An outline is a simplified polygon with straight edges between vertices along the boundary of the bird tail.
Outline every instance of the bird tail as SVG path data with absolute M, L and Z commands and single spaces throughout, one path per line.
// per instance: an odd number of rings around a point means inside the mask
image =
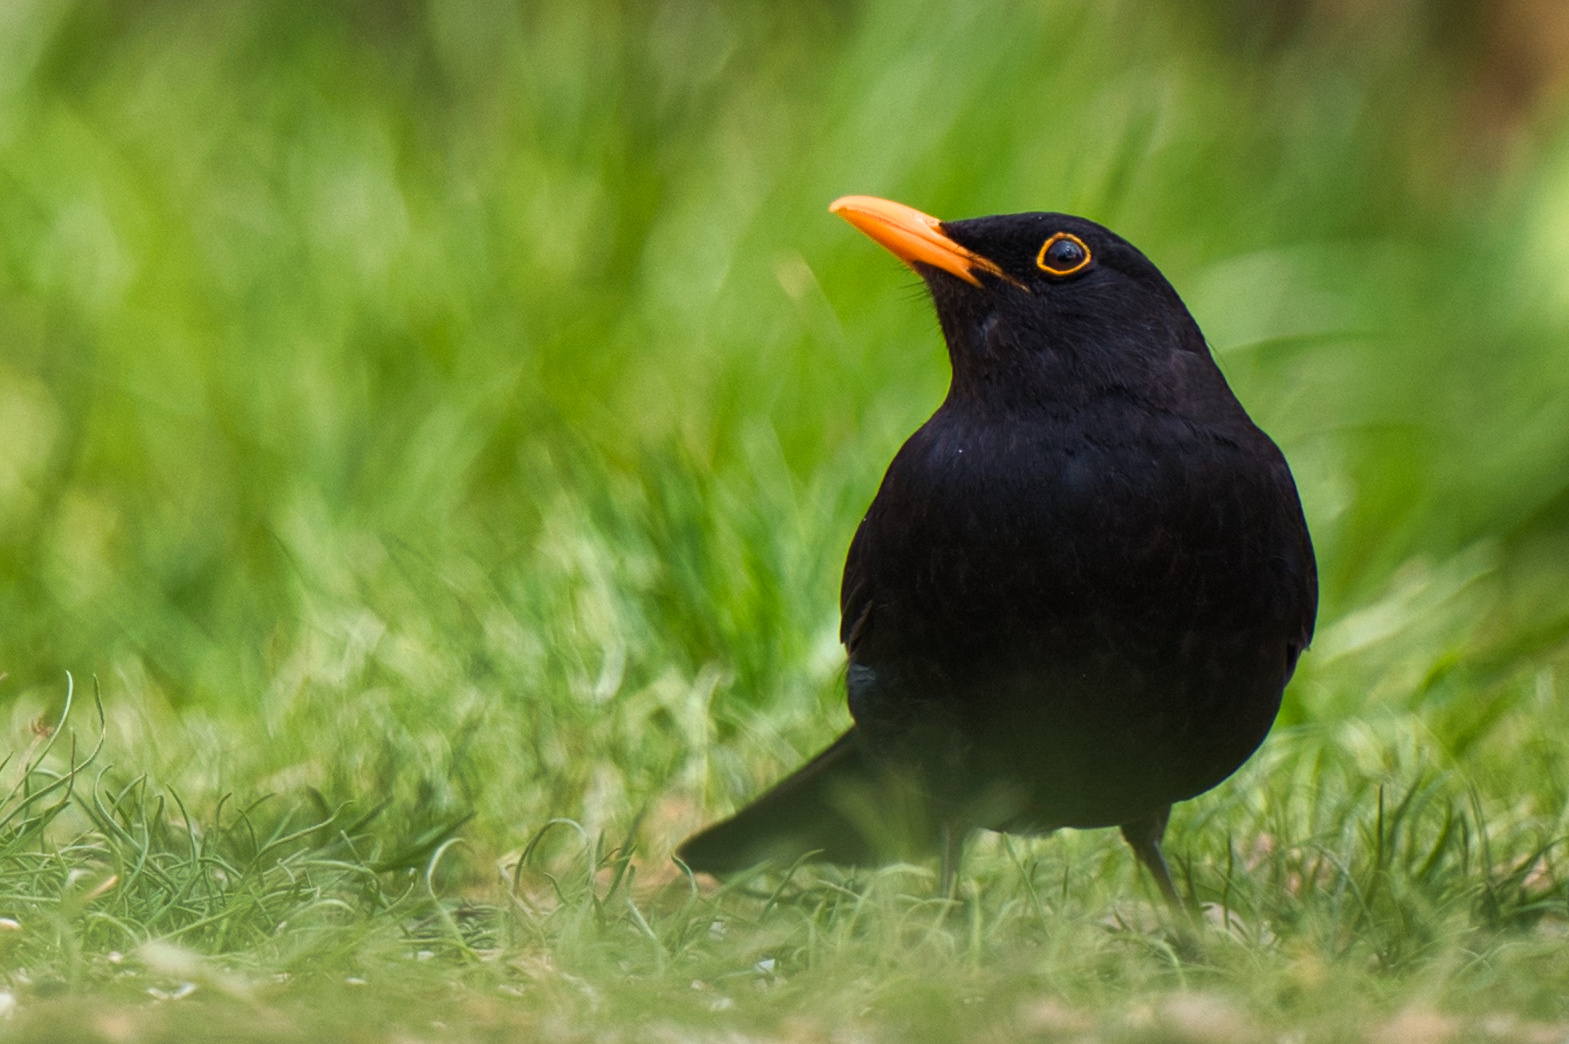
M 872 865 L 925 855 L 937 847 L 938 827 L 915 785 L 872 763 L 863 752 L 859 734 L 853 727 L 819 755 L 732 817 L 685 840 L 675 854 L 693 870 L 724 876 L 770 860 L 791 864 L 804 856 L 844 865 Z

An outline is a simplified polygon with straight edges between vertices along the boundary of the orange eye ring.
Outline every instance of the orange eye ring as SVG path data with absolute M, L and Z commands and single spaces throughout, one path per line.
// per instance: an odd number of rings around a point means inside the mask
M 1092 261 L 1092 254 L 1088 246 L 1078 237 L 1068 232 L 1058 232 L 1046 240 L 1037 256 L 1037 266 L 1047 274 L 1057 277 L 1066 277 L 1076 274 L 1086 268 Z M 1046 254 L 1056 245 L 1063 242 L 1070 243 L 1078 249 L 1080 256 L 1076 262 L 1065 268 L 1056 266 L 1049 261 Z

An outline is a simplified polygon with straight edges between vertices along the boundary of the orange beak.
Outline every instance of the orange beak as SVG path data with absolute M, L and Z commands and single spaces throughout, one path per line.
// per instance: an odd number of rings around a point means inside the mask
M 845 196 L 834 201 L 829 208 L 913 268 L 917 262 L 944 270 L 975 286 L 983 285 L 975 273 L 983 271 L 1009 282 L 1016 282 L 994 263 L 951 240 L 941 231 L 939 219 L 898 203 L 870 196 Z

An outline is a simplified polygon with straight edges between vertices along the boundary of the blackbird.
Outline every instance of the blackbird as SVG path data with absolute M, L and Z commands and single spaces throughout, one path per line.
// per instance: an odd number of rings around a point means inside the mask
M 840 597 L 851 730 L 740 813 L 687 839 L 677 854 L 693 870 L 725 875 L 767 860 L 820 859 L 859 866 L 937 852 L 942 890 L 950 890 L 964 839 L 975 827 L 1014 833 L 1117 826 L 1169 902 L 1180 904 L 1160 846 L 1172 804 L 1215 787 L 1252 755 L 1274 722 L 1286 684 L 1314 629 L 1317 567 L 1294 481 L 1280 449 L 1248 418 L 1211 356 L 1203 335 L 1172 286 L 1140 251 L 1098 223 L 1060 213 L 1029 213 L 944 222 L 887 200 L 851 195 L 829 207 L 917 271 L 931 292 L 953 372 L 945 402 L 896 454 L 849 547 Z

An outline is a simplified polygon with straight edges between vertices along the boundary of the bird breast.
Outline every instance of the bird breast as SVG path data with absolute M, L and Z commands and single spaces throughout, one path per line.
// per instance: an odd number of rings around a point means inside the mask
M 1266 535 L 1273 526 L 1259 512 L 1274 499 L 1259 487 L 1259 470 L 1240 446 L 1212 438 L 1178 418 L 1124 418 L 1120 425 L 1087 422 L 1083 416 L 985 425 L 939 415 L 910 439 L 891 466 L 867 519 L 868 565 L 877 602 L 905 607 L 908 616 L 949 632 L 1003 636 L 1020 628 L 1081 624 L 1089 616 L 1135 619 L 1151 613 L 1216 611 L 1228 597 L 1233 610 L 1246 607 L 1248 589 L 1267 580 Z M 1231 591 L 1213 590 L 1222 577 Z

